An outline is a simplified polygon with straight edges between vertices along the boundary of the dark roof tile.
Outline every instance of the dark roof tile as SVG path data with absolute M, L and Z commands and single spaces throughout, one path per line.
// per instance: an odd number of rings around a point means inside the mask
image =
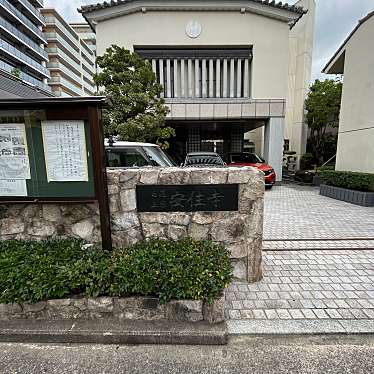
M 135 1 L 133 0 L 113 0 L 109 1 L 105 1 L 101 3 L 93 4 L 83 6 L 77 11 L 84 14 L 94 11 L 103 9 L 117 6 Z M 304 14 L 306 11 L 301 7 L 293 5 L 289 5 L 288 3 L 283 4 L 282 2 L 278 2 L 278 4 L 275 0 L 269 1 L 271 0 L 248 0 L 250 1 L 277 8 L 282 9 L 296 13 L 300 14 Z

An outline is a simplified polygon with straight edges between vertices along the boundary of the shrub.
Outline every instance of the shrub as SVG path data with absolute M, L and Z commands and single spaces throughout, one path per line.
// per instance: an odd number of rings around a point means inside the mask
M 361 191 L 374 191 L 374 174 L 354 172 L 339 171 L 325 170 L 321 170 L 320 174 L 323 184 L 344 188 Z
M 47 299 L 60 298 L 79 293 L 98 294 L 102 286 L 99 275 L 98 266 L 106 255 L 103 251 L 95 249 L 88 252 L 81 251 L 82 242 L 78 240 L 58 240 L 37 242 L 23 241 L 6 241 L 0 242 L 0 302 L 5 303 L 28 302 L 32 303 Z
M 114 268 L 114 282 L 111 287 L 111 296 L 124 296 L 134 294 L 158 296 L 163 303 L 173 299 L 190 299 L 211 301 L 220 294 L 232 279 L 232 269 L 229 257 L 229 253 L 223 246 L 207 241 L 197 241 L 190 239 L 184 239 L 177 241 L 170 241 L 154 239 L 141 242 L 131 248 L 122 250 L 117 253 Z
M 0 241 L 0 303 L 33 303 L 44 300 L 81 295 L 94 297 L 99 296 L 158 296 L 163 303 L 173 299 L 190 299 L 211 301 L 220 294 L 232 279 L 232 270 L 228 252 L 225 248 L 210 241 L 195 241 L 189 238 L 178 241 L 153 240 L 141 242 L 130 248 L 116 250 L 109 252 L 94 248 L 83 250 L 81 240 L 61 240 L 37 242 L 21 241 Z
M 301 157 L 300 162 L 300 166 L 301 170 L 305 170 L 312 169 L 313 167 L 313 155 L 310 153 L 306 153 Z

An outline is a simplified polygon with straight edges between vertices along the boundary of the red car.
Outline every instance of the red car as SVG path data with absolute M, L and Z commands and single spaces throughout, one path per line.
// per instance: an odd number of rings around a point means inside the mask
M 265 162 L 262 158 L 257 155 L 253 153 L 230 153 L 229 158 L 227 164 L 229 166 L 251 166 L 256 168 L 264 172 L 265 176 L 265 184 L 267 188 L 272 188 L 276 181 L 276 174 L 273 168 Z

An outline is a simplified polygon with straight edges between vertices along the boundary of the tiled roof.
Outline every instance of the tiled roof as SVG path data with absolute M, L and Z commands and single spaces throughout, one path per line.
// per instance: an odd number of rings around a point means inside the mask
M 129 3 L 135 0 L 112 0 L 110 1 L 103 1 L 105 2 L 95 4 L 82 6 L 78 11 L 83 14 L 98 10 L 99 10 Z M 275 0 L 269 1 L 271 0 L 249 0 L 249 1 L 258 3 L 280 9 L 300 14 L 304 14 L 305 10 L 301 7 L 293 5 L 289 5 L 288 3 L 276 2 Z
M 41 92 L 38 88 L 29 85 L 23 82 L 17 78 L 6 72 L 0 70 L 0 99 L 26 98 L 42 98 L 49 97 L 53 96 L 52 93 Z

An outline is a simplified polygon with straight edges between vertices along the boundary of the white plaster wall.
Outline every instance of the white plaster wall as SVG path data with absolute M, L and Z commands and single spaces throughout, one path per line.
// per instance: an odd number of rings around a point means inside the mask
M 286 23 L 260 15 L 250 13 L 205 11 L 205 12 L 192 11 L 186 12 L 164 11 L 154 12 L 150 11 L 146 13 L 136 13 L 100 22 L 96 27 L 98 55 L 102 55 L 110 45 L 115 44 L 131 49 L 135 46 L 149 46 L 153 45 L 164 46 L 241 46 L 253 45 L 253 54 L 251 92 L 253 98 L 261 99 L 266 98 L 285 99 L 287 95 L 289 35 L 289 27 Z M 200 22 L 203 28 L 201 36 L 196 39 L 189 38 L 185 32 L 186 24 L 193 19 Z
M 290 33 L 289 64 L 288 90 L 286 116 L 285 138 L 290 140 L 290 150 L 297 152 L 298 157 L 302 155 L 306 152 L 307 132 L 307 126 L 305 122 L 305 116 L 304 103 L 308 93 L 311 81 L 312 56 L 314 40 L 315 18 L 315 9 L 316 7 L 315 0 L 300 0 L 295 5 L 301 6 L 308 11 L 293 28 Z
M 340 121 L 337 160 L 336 170 L 368 172 L 374 173 L 374 51 L 373 47 L 374 25 L 374 18 L 373 16 L 360 27 L 346 46 L 344 80 Z
M 271 118 L 265 126 L 264 139 L 264 157 L 267 163 L 271 165 L 274 169 L 276 173 L 276 181 L 281 183 L 282 179 L 283 148 L 284 142 L 285 120 L 282 118 Z

